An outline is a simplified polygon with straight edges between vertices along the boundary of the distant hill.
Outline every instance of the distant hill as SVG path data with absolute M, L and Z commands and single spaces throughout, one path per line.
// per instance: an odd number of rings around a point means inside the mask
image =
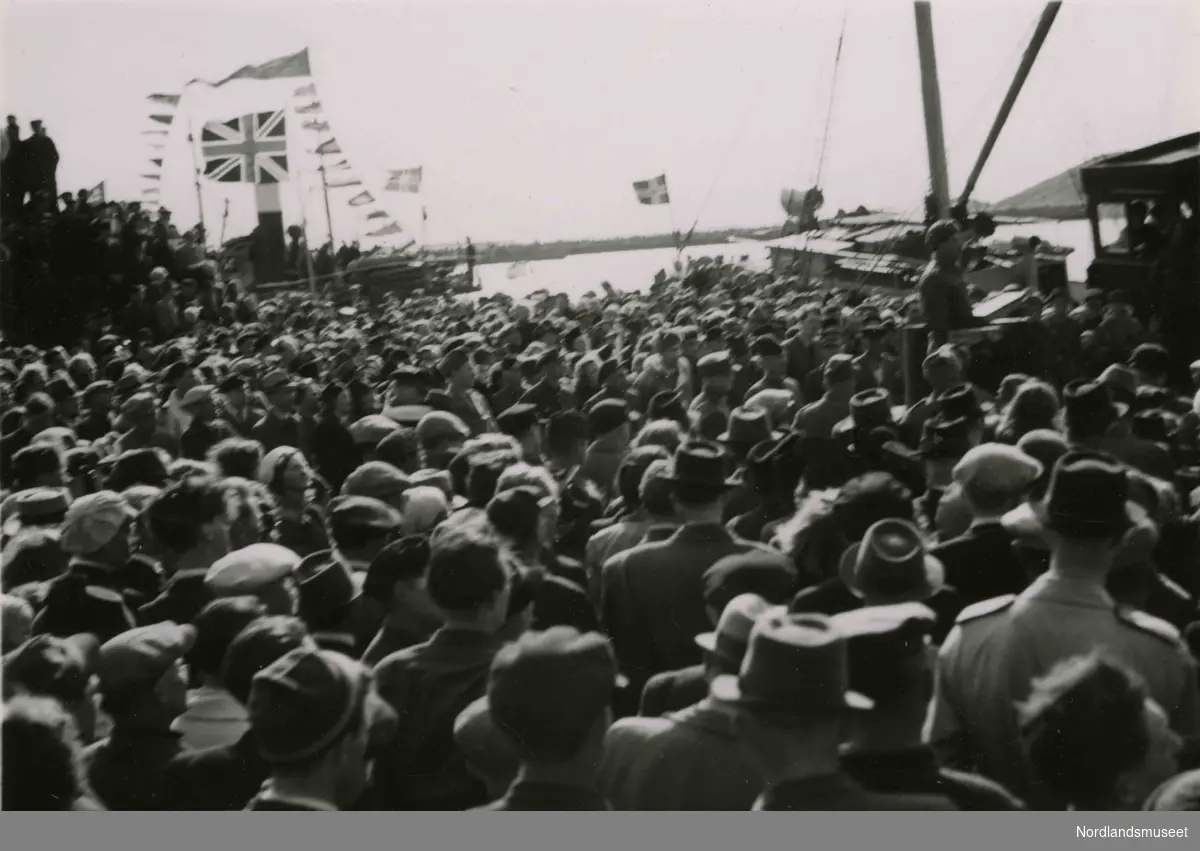
M 572 255 L 675 247 L 675 236 L 669 232 L 645 236 L 629 236 L 590 240 L 586 239 L 528 243 L 479 243 L 475 244 L 477 263 L 529 261 L 559 259 Z M 731 239 L 764 239 L 780 235 L 780 225 L 749 228 L 736 228 L 696 232 L 688 242 L 689 246 L 724 244 Z

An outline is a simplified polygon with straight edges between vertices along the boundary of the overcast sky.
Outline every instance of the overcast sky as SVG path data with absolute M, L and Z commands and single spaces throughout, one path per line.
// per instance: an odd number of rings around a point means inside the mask
M 385 209 L 418 235 L 420 204 L 427 205 L 431 240 L 544 239 L 656 232 L 699 221 L 701 227 L 780 223 L 779 190 L 814 183 L 844 4 L 806 0 L 456 2 L 309 3 L 240 0 L 236 5 L 186 0 L 111 3 L 7 0 L 1 9 L 4 112 L 44 120 L 60 151 L 59 188 L 72 189 L 106 180 L 110 197 L 138 198 L 145 159 L 146 94 L 178 91 L 195 77 L 219 78 L 241 66 L 310 47 L 315 82 L 337 137 L 357 170 L 378 191 L 384 170 L 423 164 L 427 179 L 421 199 L 375 192 Z M 1136 146 L 1200 128 L 1200 1 L 1147 2 L 1067 1 L 975 194 L 994 201 L 1094 155 Z M 828 210 L 859 205 L 918 210 L 927 176 L 912 3 L 906 0 L 850 2 L 823 183 Z M 934 13 L 952 189 L 961 189 L 1043 4 L 1028 0 L 938 1 Z M 185 224 L 197 217 L 188 148 L 178 131 L 167 148 L 163 198 Z M 227 237 L 253 226 L 250 190 L 204 186 L 206 214 L 216 220 L 226 197 L 232 201 Z M 674 210 L 637 206 L 630 183 L 667 170 Z M 297 219 L 301 196 L 310 219 L 324 221 L 312 174 L 301 174 L 299 186 L 288 187 L 287 215 Z M 347 208 L 348 190 L 333 193 L 334 231 L 342 238 L 367 229 L 360 212 Z M 197 120 L 233 116 L 244 105 L 203 100 Z M 292 84 L 262 92 L 281 107 Z

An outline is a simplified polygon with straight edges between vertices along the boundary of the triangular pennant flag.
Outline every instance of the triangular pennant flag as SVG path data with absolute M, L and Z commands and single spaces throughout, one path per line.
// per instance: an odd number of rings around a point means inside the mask
M 159 194 L 160 190 L 158 187 L 148 187 L 142 189 L 142 195 L 155 195 Z
M 367 191 L 363 191 L 349 200 L 350 206 L 363 206 L 374 202 L 374 197 Z
M 303 128 L 320 132 L 325 132 L 329 130 L 331 125 L 327 122 L 316 120 L 311 120 L 303 123 Z
M 331 138 L 317 146 L 316 153 L 320 155 L 337 154 L 342 153 L 342 152 L 336 140 Z
M 368 214 L 366 217 L 369 220 L 383 218 L 387 218 L 388 214 L 384 211 L 380 210 L 376 210 Z
M 415 193 L 419 192 L 422 180 L 422 167 L 411 168 L 391 171 L 389 179 L 385 187 L 386 191 Z
M 102 181 L 89 191 L 88 196 L 90 202 L 94 204 L 106 204 L 105 181 Z
M 147 95 L 147 100 L 160 105 L 171 106 L 177 106 L 181 99 L 181 95 L 165 94 L 156 94 Z
M 361 186 L 362 182 L 358 178 L 352 177 L 348 177 L 328 182 L 327 187 L 331 189 L 352 187 L 357 186 Z
M 140 131 L 141 135 L 148 135 L 152 136 L 167 135 L 169 134 L 169 130 L 163 129 L 149 129 Z
M 402 233 L 402 229 L 396 222 L 390 222 L 390 223 L 375 231 L 368 233 L 368 236 L 373 237 L 379 237 L 399 234 Z
M 296 108 L 296 112 L 300 114 L 306 114 L 317 113 L 321 111 L 321 103 L 315 101 Z
M 161 180 L 161 174 L 143 174 L 139 176 L 144 179 L 151 180 Z
M 214 87 L 218 87 L 234 80 L 243 79 L 265 80 L 292 77 L 311 77 L 311 71 L 307 48 L 299 52 L 283 57 L 279 57 L 257 65 L 246 65 L 216 83 L 199 79 L 192 80 L 190 84 L 198 83 Z
M 170 125 L 173 121 L 174 115 L 153 114 L 149 116 L 151 120 L 163 124 Z
M 163 163 L 163 159 L 159 158 L 155 158 L 150 160 L 154 165 L 161 168 Z
M 315 83 L 310 83 L 306 85 L 298 88 L 294 92 L 295 97 L 302 98 L 300 97 L 316 96 L 316 88 Z

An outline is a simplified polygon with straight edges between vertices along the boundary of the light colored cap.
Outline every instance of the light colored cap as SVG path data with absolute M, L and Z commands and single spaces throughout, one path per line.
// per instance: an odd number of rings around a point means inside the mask
M 136 516 L 136 512 L 121 495 L 113 491 L 106 490 L 77 498 L 68 509 L 63 523 L 60 541 L 63 551 L 76 555 L 88 555 L 97 551 L 114 539 L 121 528 L 129 521 Z
M 290 549 L 276 544 L 266 543 L 256 543 L 230 553 L 215 562 L 205 575 L 205 585 L 216 597 L 227 597 L 249 595 L 292 574 L 301 562 L 300 557 Z
M 196 404 L 204 399 L 211 398 L 216 388 L 212 385 L 199 385 L 192 388 L 186 392 L 181 401 L 181 406 L 186 408 Z
M 969 450 L 956 465 L 953 471 L 954 480 L 964 485 L 970 485 L 990 492 L 1019 494 L 1040 477 L 1044 469 L 1041 463 L 1016 447 L 997 443 L 985 443 Z

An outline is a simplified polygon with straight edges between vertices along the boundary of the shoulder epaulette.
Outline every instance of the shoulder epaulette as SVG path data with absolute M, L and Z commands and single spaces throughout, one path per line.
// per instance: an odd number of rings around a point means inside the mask
M 1139 631 L 1153 636 L 1173 645 L 1178 645 L 1181 640 L 1181 635 L 1178 629 L 1166 621 L 1148 614 L 1132 607 L 1118 606 L 1116 610 L 1117 618 L 1123 623 Z
M 1016 599 L 1015 595 L 1010 594 L 988 599 L 968 606 L 956 617 L 956 623 L 960 624 L 1004 611 L 1012 606 Z

